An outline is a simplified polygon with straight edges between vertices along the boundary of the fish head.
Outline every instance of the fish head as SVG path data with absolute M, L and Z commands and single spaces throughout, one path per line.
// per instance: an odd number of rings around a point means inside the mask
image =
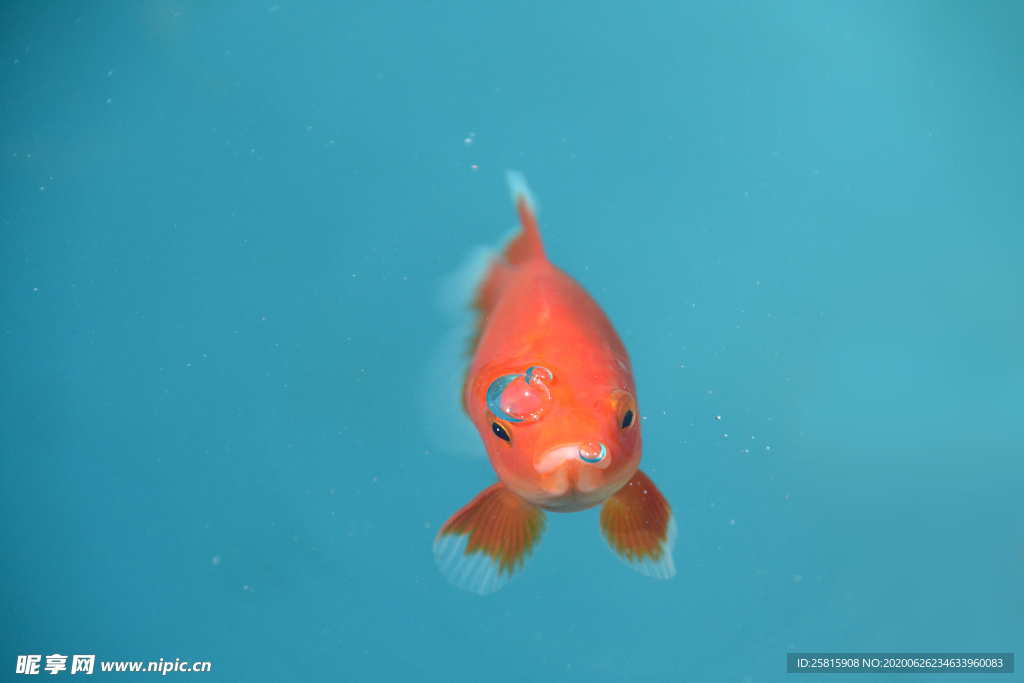
M 629 481 L 638 468 L 642 450 L 640 422 L 632 379 L 590 377 L 532 365 L 526 372 L 501 374 L 490 382 L 474 417 L 494 469 L 503 483 L 523 498 L 545 509 L 566 512 L 586 509 L 601 503 Z

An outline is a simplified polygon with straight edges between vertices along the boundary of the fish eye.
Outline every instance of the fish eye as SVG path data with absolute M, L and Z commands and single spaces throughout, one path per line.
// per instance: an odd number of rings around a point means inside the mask
M 502 426 L 498 422 L 493 422 L 491 426 L 493 432 L 498 438 L 502 439 L 507 442 L 510 442 L 510 436 Z
M 612 392 L 610 399 L 622 432 L 630 431 L 634 431 L 633 427 L 639 428 L 636 418 L 637 416 L 637 407 L 636 402 L 632 395 L 626 391 L 617 389 Z

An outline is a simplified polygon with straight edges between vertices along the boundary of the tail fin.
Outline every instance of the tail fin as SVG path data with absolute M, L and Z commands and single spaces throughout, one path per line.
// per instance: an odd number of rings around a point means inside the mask
M 462 393 L 470 354 L 467 350 L 479 333 L 475 303 L 480 282 L 486 277 L 496 259 L 494 248 L 476 247 L 456 271 L 442 279 L 437 295 L 437 309 L 450 328 L 437 341 L 425 365 L 421 378 L 421 402 L 424 428 L 433 452 L 446 453 L 463 456 L 485 457 L 485 452 L 476 428 L 469 419 L 464 409 Z

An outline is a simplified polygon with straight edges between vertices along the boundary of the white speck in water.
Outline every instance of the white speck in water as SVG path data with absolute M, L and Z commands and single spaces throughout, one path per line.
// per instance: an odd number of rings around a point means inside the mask
M 212 557 L 212 564 L 215 566 L 219 566 L 221 562 L 221 557 L 218 555 L 216 555 Z
M 793 578 L 794 582 L 798 582 L 801 581 L 802 577 L 799 574 L 795 574 Z

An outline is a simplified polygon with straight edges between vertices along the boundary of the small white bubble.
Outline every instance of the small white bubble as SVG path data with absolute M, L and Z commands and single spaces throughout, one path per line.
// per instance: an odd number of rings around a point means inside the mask
M 801 575 L 797 574 L 793 577 L 794 582 L 798 582 L 802 579 Z
M 221 563 L 221 557 L 218 555 L 216 555 L 212 557 L 212 564 L 215 566 L 219 566 Z
M 735 520 L 731 519 L 729 521 L 730 526 L 731 525 L 735 525 Z

